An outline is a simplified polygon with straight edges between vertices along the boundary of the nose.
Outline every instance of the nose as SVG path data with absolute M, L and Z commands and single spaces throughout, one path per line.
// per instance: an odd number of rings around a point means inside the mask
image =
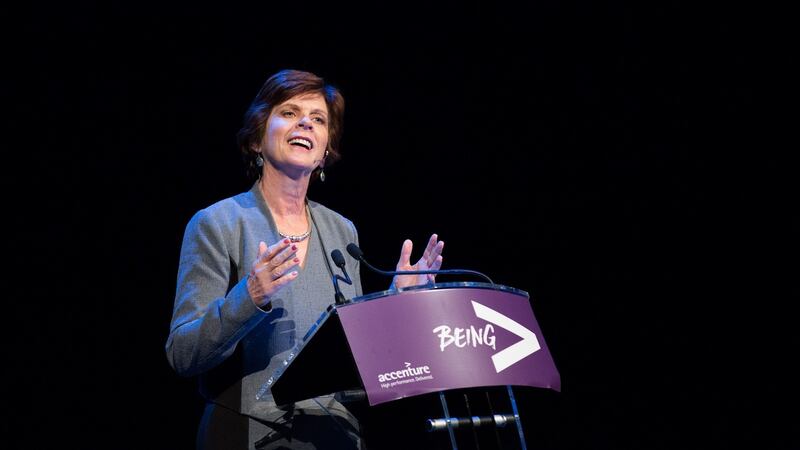
M 314 127 L 313 126 L 312 122 L 308 116 L 303 116 L 298 122 L 297 126 L 300 128 L 304 130 L 310 130 Z

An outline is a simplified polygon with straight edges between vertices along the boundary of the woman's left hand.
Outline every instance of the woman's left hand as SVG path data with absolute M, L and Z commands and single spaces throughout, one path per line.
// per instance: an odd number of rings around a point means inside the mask
M 396 270 L 405 271 L 440 270 L 443 260 L 441 255 L 444 245 L 444 241 L 439 241 L 437 234 L 432 234 L 422 255 L 416 264 L 411 265 L 410 260 L 413 247 L 412 241 L 408 239 L 404 241 Z M 435 275 L 399 275 L 394 277 L 392 284 L 392 288 L 398 289 L 403 288 L 431 283 L 435 282 Z

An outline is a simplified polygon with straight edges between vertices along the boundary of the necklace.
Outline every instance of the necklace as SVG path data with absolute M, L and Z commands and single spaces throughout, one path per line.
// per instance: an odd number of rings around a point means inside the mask
M 309 226 L 308 230 L 304 233 L 299 235 L 291 235 L 285 234 L 278 230 L 278 234 L 282 237 L 290 240 L 290 242 L 295 243 L 300 242 L 308 238 L 311 232 L 311 225 L 309 220 Z M 307 216 L 310 215 L 307 204 L 306 209 Z
M 300 242 L 304 240 L 309 236 L 311 232 L 311 228 L 309 226 L 309 229 L 304 233 L 300 235 L 288 235 L 278 231 L 278 234 L 284 238 L 288 238 L 292 243 Z

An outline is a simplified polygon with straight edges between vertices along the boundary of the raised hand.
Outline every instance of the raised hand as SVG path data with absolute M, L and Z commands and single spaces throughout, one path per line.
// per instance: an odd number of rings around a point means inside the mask
M 253 263 L 247 282 L 247 287 L 251 297 L 256 305 L 261 308 L 268 308 L 271 297 L 298 276 L 298 271 L 289 269 L 298 265 L 300 261 L 296 255 L 297 249 L 296 244 L 291 244 L 289 239 L 285 239 L 268 247 L 263 241 L 259 243 L 259 249 L 258 256 Z
M 412 240 L 404 240 L 396 270 L 401 271 L 430 270 L 436 270 L 440 269 L 443 261 L 442 252 L 444 245 L 444 241 L 439 241 L 437 234 L 432 234 L 429 240 L 421 258 L 413 266 L 410 262 L 413 246 Z M 396 289 L 432 283 L 435 281 L 435 275 L 399 275 L 394 277 L 391 287 Z

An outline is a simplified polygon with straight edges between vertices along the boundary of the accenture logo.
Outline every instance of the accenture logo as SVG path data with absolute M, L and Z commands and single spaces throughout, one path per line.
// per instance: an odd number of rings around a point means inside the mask
M 409 362 L 405 362 L 405 368 L 398 370 L 378 374 L 378 381 L 383 389 L 394 387 L 400 384 L 414 383 L 420 381 L 431 380 L 434 378 L 431 372 L 430 367 L 426 365 L 414 367 Z

